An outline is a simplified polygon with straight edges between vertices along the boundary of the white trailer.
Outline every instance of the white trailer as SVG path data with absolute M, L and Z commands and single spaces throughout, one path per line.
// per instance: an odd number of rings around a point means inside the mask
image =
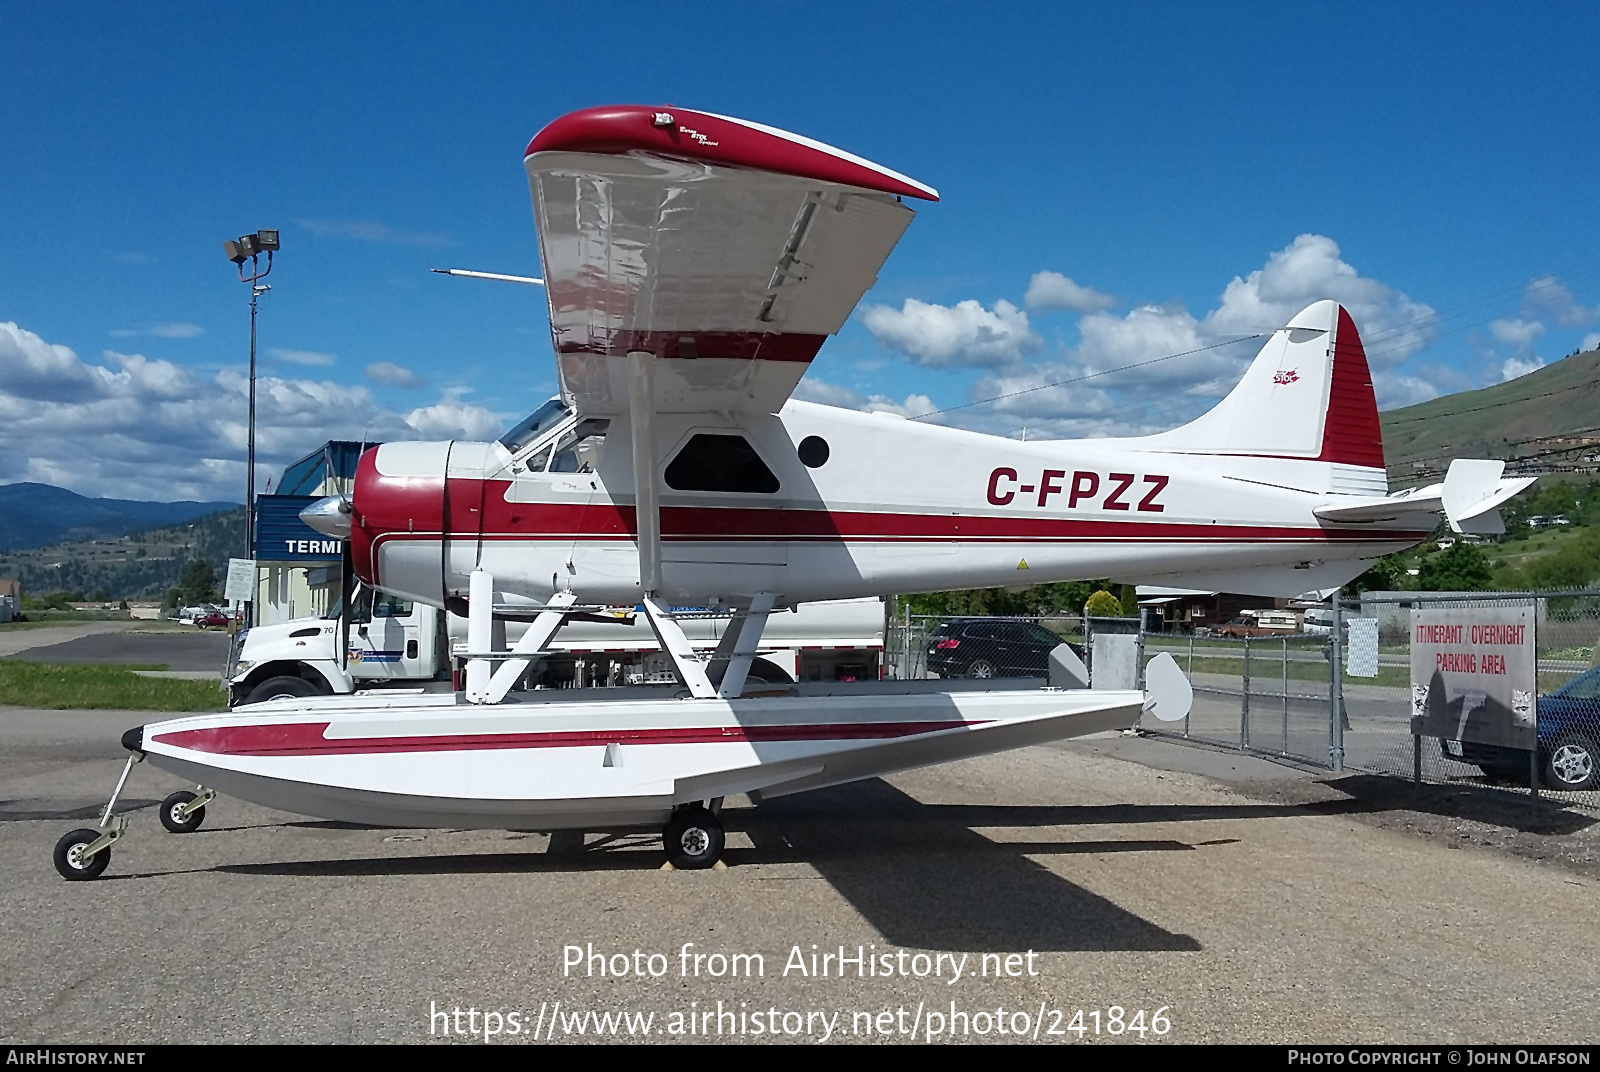
M 448 691 L 459 686 L 458 668 L 466 661 L 467 621 L 461 616 L 362 586 L 357 590 L 348 631 L 348 646 L 340 656 L 347 627 L 338 615 L 305 618 L 242 630 L 235 639 L 227 672 L 231 705 L 288 697 L 342 694 L 388 686 Z M 750 678 L 771 682 L 876 680 L 880 675 L 885 633 L 885 601 L 868 598 L 803 604 L 789 612 L 773 612 Z M 547 688 L 645 684 L 675 680 L 670 660 L 663 653 L 645 615 L 633 607 L 569 620 L 549 643 L 549 651 L 528 668 L 527 687 Z M 729 615 L 678 611 L 684 631 L 697 651 L 714 650 L 730 622 Z M 526 621 L 496 620 L 506 635 L 497 642 L 513 645 L 527 629 Z

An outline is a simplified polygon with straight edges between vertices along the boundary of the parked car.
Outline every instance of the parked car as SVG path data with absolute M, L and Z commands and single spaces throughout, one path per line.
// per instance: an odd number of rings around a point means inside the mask
M 1600 708 L 1600 666 L 1582 673 L 1551 693 L 1537 699 L 1537 737 L 1540 766 L 1540 785 L 1546 788 L 1571 791 L 1600 789 Z M 1446 756 L 1478 766 L 1489 780 L 1527 783 L 1529 771 L 1529 753 L 1525 750 L 1445 739 L 1440 742 Z
M 930 636 L 926 654 L 928 669 L 943 678 L 964 677 L 987 678 L 1001 676 L 1048 676 L 1050 650 L 1064 642 L 1060 636 L 1036 623 L 999 618 L 957 618 L 941 623 Z M 1074 650 L 1082 658 L 1082 649 L 1074 645 Z
M 207 615 L 220 612 L 220 608 L 213 604 L 199 604 L 182 608 L 178 615 L 177 620 L 182 624 L 192 624 L 198 619 Z
M 200 629 L 217 627 L 226 628 L 232 624 L 232 619 L 228 614 L 219 610 L 213 610 L 202 615 L 196 616 L 193 620 L 193 624 Z

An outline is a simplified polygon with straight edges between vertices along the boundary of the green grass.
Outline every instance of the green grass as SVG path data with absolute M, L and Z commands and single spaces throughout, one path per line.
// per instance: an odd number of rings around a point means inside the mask
M 226 696 L 219 684 L 202 681 L 142 677 L 123 667 L 34 663 L 0 658 L 0 704 L 47 709 L 113 709 L 169 711 L 212 711 L 226 708 Z
M 62 623 L 58 621 L 44 621 L 31 620 L 27 621 L 14 621 L 0 624 L 0 632 L 9 631 L 22 631 L 32 629 L 48 627 L 59 627 Z
M 1400 687 L 1409 686 L 1410 675 L 1408 667 L 1380 667 L 1377 677 L 1361 678 L 1346 675 L 1346 684 Z M 1195 657 L 1191 671 L 1195 673 L 1241 676 L 1244 668 L 1243 658 Z M 1265 687 L 1283 680 L 1283 661 L 1253 656 L 1251 662 L 1251 683 Z M 1298 662 L 1291 659 L 1288 664 L 1288 678 L 1292 681 L 1312 681 L 1327 684 L 1330 675 L 1326 663 Z M 1186 657 L 1173 653 L 1180 668 L 1189 671 L 1190 665 Z

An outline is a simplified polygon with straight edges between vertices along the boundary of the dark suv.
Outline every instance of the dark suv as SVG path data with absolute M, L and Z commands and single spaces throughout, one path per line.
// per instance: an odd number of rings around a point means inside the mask
M 1582 673 L 1551 693 L 1537 698 L 1537 733 L 1542 787 L 1561 790 L 1592 790 L 1600 787 L 1600 690 L 1600 666 Z M 1472 742 L 1444 740 L 1440 742 L 1446 756 L 1479 766 L 1489 780 L 1527 783 L 1529 772 L 1528 751 Z
M 1036 623 L 997 618 L 956 618 L 940 624 L 930 637 L 927 649 L 927 668 L 942 677 L 1048 676 L 1048 653 L 1063 642 L 1061 637 Z M 1073 648 L 1082 657 L 1081 649 Z

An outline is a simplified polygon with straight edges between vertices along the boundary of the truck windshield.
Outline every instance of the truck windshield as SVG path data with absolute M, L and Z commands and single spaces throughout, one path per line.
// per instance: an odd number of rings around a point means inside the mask
M 532 414 L 517 424 L 498 441 L 514 454 L 536 441 L 539 437 L 567 416 L 568 411 L 559 398 L 553 398 L 545 403 Z

